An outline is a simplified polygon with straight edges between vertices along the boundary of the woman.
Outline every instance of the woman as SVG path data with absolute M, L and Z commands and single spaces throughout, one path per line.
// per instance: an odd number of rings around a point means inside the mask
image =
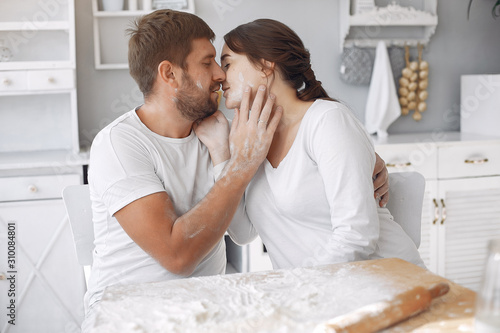
M 424 267 L 424 265 L 414 244 L 392 217 L 386 208 L 378 208 L 373 196 L 373 183 L 372 174 L 375 162 L 374 148 L 364 128 L 346 106 L 329 97 L 311 68 L 309 53 L 295 32 L 282 23 L 268 19 L 260 19 L 237 27 L 224 36 L 225 44 L 222 51 L 221 65 L 227 76 L 223 86 L 226 107 L 232 109 L 240 106 L 246 87 L 250 86 L 253 97 L 259 86 L 265 85 L 269 93 L 275 96 L 275 105 L 281 105 L 284 111 L 266 159 L 260 167 L 246 191 L 245 201 L 248 217 L 265 244 L 274 268 L 284 268 L 390 257 L 398 257 Z M 266 123 L 269 119 L 259 119 L 259 123 Z

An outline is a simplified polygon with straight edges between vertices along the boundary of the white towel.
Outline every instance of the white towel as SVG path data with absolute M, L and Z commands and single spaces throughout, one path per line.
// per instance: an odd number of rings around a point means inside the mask
M 401 115 L 401 109 L 399 103 L 392 71 L 386 45 L 383 41 L 379 41 L 376 50 L 376 55 L 371 79 L 365 114 L 365 124 L 366 128 L 370 134 L 377 133 L 378 137 L 383 137 L 387 136 L 387 128 Z

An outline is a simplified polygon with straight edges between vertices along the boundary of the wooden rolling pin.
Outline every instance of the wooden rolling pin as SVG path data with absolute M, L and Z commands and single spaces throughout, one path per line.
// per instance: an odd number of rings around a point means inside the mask
M 449 285 L 446 283 L 440 283 L 428 289 L 420 286 L 398 295 L 394 299 L 371 304 L 318 325 L 315 329 L 313 333 L 373 333 L 402 321 L 427 309 L 430 305 L 433 299 L 446 294 L 449 290 Z

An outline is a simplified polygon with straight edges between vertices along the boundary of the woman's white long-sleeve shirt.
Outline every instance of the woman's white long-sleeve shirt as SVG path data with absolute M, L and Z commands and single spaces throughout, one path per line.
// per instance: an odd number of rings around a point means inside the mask
M 276 169 L 267 160 L 262 164 L 246 191 L 246 208 L 249 218 L 265 244 L 274 268 L 284 268 L 344 262 L 385 257 L 401 257 L 417 264 L 423 264 L 413 243 L 391 216 L 386 209 L 378 210 L 376 201 L 373 196 L 373 184 L 372 177 L 375 161 L 374 148 L 369 136 L 364 128 L 347 107 L 337 102 L 318 100 L 308 109 L 302 120 L 295 139 L 288 153 Z

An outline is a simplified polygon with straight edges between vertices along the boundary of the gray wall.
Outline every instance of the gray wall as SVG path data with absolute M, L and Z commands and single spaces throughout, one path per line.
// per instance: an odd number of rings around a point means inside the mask
M 408 116 L 399 118 L 389 129 L 390 134 L 403 133 L 426 132 L 441 130 L 459 130 L 460 76 L 464 74 L 500 74 L 500 19 L 494 20 L 491 15 L 492 0 L 474 0 L 469 22 L 466 17 L 468 0 L 438 0 L 439 23 L 435 33 L 422 56 L 430 65 L 428 110 L 423 114 L 423 119 L 417 123 Z M 343 83 L 338 76 L 340 61 L 338 26 L 338 2 L 333 0 L 314 0 L 308 1 L 288 0 L 196 0 L 196 13 L 210 25 L 218 36 L 215 44 L 217 51 L 221 51 L 221 38 L 225 33 L 239 24 L 263 17 L 273 18 L 288 24 L 301 36 L 312 55 L 313 68 L 329 93 L 350 105 L 359 119 L 364 122 L 364 111 L 368 90 L 367 86 L 353 86 Z M 77 73 L 80 138 L 82 145 L 88 146 L 98 131 L 124 112 L 141 103 L 141 96 L 134 82 L 130 77 L 127 70 L 94 70 L 92 14 L 90 1 L 77 0 Z M 217 10 L 216 5 L 224 5 Z

